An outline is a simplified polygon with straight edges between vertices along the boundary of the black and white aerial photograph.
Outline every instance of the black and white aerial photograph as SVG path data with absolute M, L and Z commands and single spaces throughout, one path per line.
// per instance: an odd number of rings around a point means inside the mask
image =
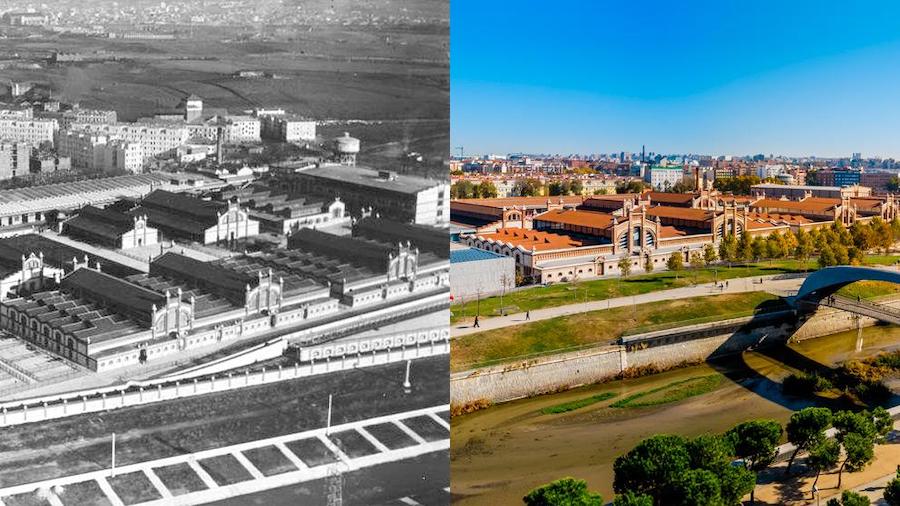
M 449 268 L 449 5 L 441 0 L 0 0 L 0 506 L 183 505 L 441 505 L 450 503 L 449 448 Z

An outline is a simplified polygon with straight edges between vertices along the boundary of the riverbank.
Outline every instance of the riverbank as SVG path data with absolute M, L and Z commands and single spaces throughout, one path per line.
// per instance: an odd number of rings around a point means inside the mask
M 674 433 L 692 437 L 706 432 L 723 432 L 741 421 L 756 418 L 772 418 L 785 423 L 793 411 L 814 404 L 812 400 L 787 397 L 781 393 L 780 380 L 797 369 L 803 358 L 827 365 L 854 358 L 865 358 L 886 350 L 900 348 L 900 329 L 878 326 L 864 329 L 864 348 L 855 352 L 856 331 L 846 332 L 790 344 L 788 356 L 765 351 L 749 352 L 722 361 L 684 368 L 650 376 L 583 387 L 561 393 L 517 400 L 453 419 L 451 430 L 451 466 L 454 502 L 463 505 L 518 504 L 523 495 L 533 488 L 563 476 L 586 479 L 591 489 L 602 493 L 607 499 L 612 497 L 613 460 L 647 437 L 659 433 Z M 718 386 L 704 393 L 649 407 L 613 408 L 612 404 L 619 400 L 680 381 L 719 374 L 723 379 Z M 605 400 L 559 414 L 542 414 L 540 410 L 607 393 L 614 395 Z M 817 403 L 840 409 L 839 400 L 817 399 Z M 509 466 L 510 456 L 514 456 L 516 464 L 514 472 Z

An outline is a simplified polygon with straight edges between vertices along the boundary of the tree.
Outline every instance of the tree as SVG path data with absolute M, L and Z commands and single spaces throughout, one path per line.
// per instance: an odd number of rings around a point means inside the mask
M 744 496 L 751 493 L 755 487 L 756 483 L 756 474 L 743 467 L 738 467 L 729 465 L 722 468 L 719 474 L 722 501 L 725 506 L 739 505 Z
M 644 183 L 639 180 L 632 179 L 620 185 L 616 186 L 616 194 L 635 193 L 642 193 L 645 187 Z
M 818 265 L 821 268 L 837 265 L 834 252 L 831 247 L 826 246 L 819 249 Z
M 873 233 L 873 227 L 868 224 L 864 224 L 859 221 L 855 221 L 850 228 L 850 232 L 855 246 L 863 251 L 867 251 L 876 246 L 876 238 Z
M 496 198 L 498 195 L 498 191 L 496 187 L 492 181 L 487 180 L 481 182 L 477 187 L 478 198 Z
M 751 191 L 752 186 L 760 183 L 760 178 L 756 176 L 737 176 L 735 177 L 716 177 L 713 184 L 714 188 L 722 192 L 729 192 L 738 195 L 749 195 Z
M 894 421 L 889 412 L 885 408 L 878 406 L 871 413 L 875 429 L 876 443 L 883 444 L 887 435 L 893 430 Z
M 734 455 L 734 447 L 730 439 L 721 435 L 711 434 L 703 434 L 685 443 L 690 457 L 690 467 L 693 469 L 706 469 L 714 472 L 724 467 L 731 467 L 732 456 Z
M 730 265 L 737 260 L 738 245 L 735 236 L 729 232 L 724 237 L 720 243 L 718 255 L 721 260 L 726 262 Z
M 743 262 L 749 262 L 753 257 L 753 250 L 752 241 L 748 234 L 745 230 L 741 235 L 740 239 L 738 243 L 737 251 L 738 259 Z
M 881 249 L 886 253 L 893 244 L 894 242 L 894 236 L 892 227 L 879 217 L 875 216 L 869 224 L 874 241 L 872 247 Z
M 613 502 L 613 506 L 654 506 L 653 498 L 648 495 L 639 495 L 629 491 L 627 492 L 616 496 Z
M 782 433 L 782 426 L 775 420 L 751 420 L 737 425 L 726 433 L 735 448 L 735 455 L 744 460 L 745 466 L 750 471 L 758 472 L 764 469 L 774 461 L 777 453 L 777 445 Z M 754 491 L 751 489 L 751 504 L 753 501 Z
M 767 257 L 767 244 L 766 240 L 761 237 L 763 236 L 757 236 L 751 240 L 751 256 L 754 261 L 758 261 L 763 258 Z
M 451 185 L 451 198 L 458 199 L 475 198 L 474 185 L 471 181 L 463 180 Z
M 660 503 L 669 485 L 673 483 L 689 469 L 690 460 L 685 439 L 675 435 L 656 435 L 642 441 L 629 452 L 617 458 L 614 463 L 614 478 L 613 489 L 620 494 L 630 491 L 637 494 L 645 494 L 653 497 L 656 503 Z
M 781 233 L 775 232 L 766 237 L 766 257 L 774 259 L 779 259 L 786 256 L 785 247 L 785 241 Z
M 815 446 L 810 448 L 806 463 L 807 467 L 811 470 L 816 472 L 816 476 L 812 486 L 814 489 L 821 473 L 832 469 L 838 465 L 841 447 L 838 441 L 831 439 L 825 439 Z
M 511 194 L 515 196 L 537 196 L 541 195 L 542 185 L 539 180 L 531 178 L 516 181 Z
M 715 248 L 712 243 L 707 243 L 704 247 L 703 256 L 704 264 L 707 266 L 711 264 L 717 260 L 717 256 Z
M 680 251 L 671 253 L 667 261 L 667 268 L 672 271 L 676 272 L 676 278 L 677 276 L 677 272 L 683 269 L 683 256 Z
M 870 413 L 864 411 L 860 412 L 844 411 L 840 411 L 834 415 L 832 423 L 837 431 L 836 437 L 839 442 L 843 443 L 844 438 L 849 434 L 854 433 L 875 439 L 874 438 L 877 432 L 874 420 Z
M 574 180 L 569 181 L 569 193 L 573 195 L 580 195 L 584 192 L 584 188 L 581 180 L 577 179 L 572 179 Z
M 673 484 L 665 503 L 680 506 L 718 506 L 722 504 L 721 493 L 721 487 L 717 476 L 710 471 L 703 469 L 690 469 L 679 476 Z
M 794 255 L 800 260 L 806 263 L 812 255 L 814 251 L 814 243 L 810 235 L 801 229 L 797 231 L 796 238 L 797 244 Z
M 795 252 L 798 246 L 798 242 L 797 235 L 790 230 L 788 230 L 782 235 L 783 245 L 783 255 L 786 257 L 791 257 L 795 255 Z
M 790 457 L 785 473 L 789 476 L 794 459 L 800 451 L 807 450 L 822 443 L 826 439 L 825 431 L 830 427 L 833 417 L 831 410 L 827 408 L 808 407 L 793 413 L 786 427 L 787 439 L 797 447 Z
M 900 471 L 898 471 L 897 476 L 885 486 L 883 497 L 888 506 L 900 506 Z
M 838 488 L 841 488 L 842 474 L 845 468 L 851 472 L 855 472 L 861 470 L 874 459 L 874 437 L 856 433 L 849 433 L 843 439 L 843 444 L 845 455 L 844 461 L 839 470 Z
M 700 269 L 704 267 L 705 263 L 704 259 L 702 255 L 699 251 L 694 251 L 690 257 L 690 264 L 691 268 L 696 269 Z
M 848 265 L 850 262 L 850 257 L 848 248 L 842 243 L 838 243 L 833 246 L 833 248 L 835 265 Z
M 826 506 L 868 506 L 871 504 L 869 499 L 865 496 L 849 490 L 845 490 L 842 494 L 840 500 L 833 498 L 826 503 Z
M 523 499 L 524 503 L 528 506 L 558 506 L 562 505 L 579 506 L 600 506 L 604 504 L 601 495 L 588 491 L 586 481 L 566 477 L 535 489 L 528 493 Z
M 548 186 L 548 194 L 551 196 L 567 195 L 568 193 L 567 189 L 564 182 L 558 181 L 552 181 Z
M 654 267 L 652 258 L 648 254 L 645 258 L 644 267 L 645 272 L 650 273 L 654 270 Z
M 631 271 L 631 267 L 632 263 L 630 257 L 626 256 L 619 260 L 618 265 L 620 271 L 623 277 L 628 277 Z

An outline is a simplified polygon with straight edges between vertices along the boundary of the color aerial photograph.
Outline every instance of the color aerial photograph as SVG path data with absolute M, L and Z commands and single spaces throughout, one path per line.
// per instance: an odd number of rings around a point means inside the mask
M 449 24 L 448 0 L 0 0 L 0 506 L 360 505 L 449 503 Z
M 454 0 L 451 4 L 450 309 L 450 502 L 462 506 L 575 506 L 900 505 L 900 173 L 900 5 L 895 2 L 560 1 L 485 2 Z

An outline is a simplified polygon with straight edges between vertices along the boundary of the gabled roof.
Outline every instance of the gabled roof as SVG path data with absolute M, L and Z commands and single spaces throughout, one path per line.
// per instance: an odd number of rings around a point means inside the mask
M 534 217 L 533 221 L 540 221 L 600 229 L 607 229 L 613 224 L 613 214 L 592 211 L 576 210 L 552 210 Z

